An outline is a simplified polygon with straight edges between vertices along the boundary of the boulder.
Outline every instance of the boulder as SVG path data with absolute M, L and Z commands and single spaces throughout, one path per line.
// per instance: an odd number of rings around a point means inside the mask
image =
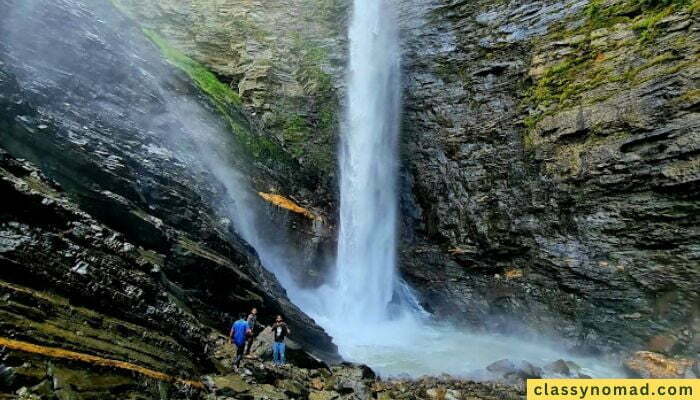
M 289 379 L 285 379 L 277 382 L 277 387 L 282 390 L 283 390 L 286 395 L 292 398 L 303 398 L 308 395 L 308 391 L 304 385 L 298 381 Z
M 560 359 L 555 361 L 544 366 L 543 369 L 547 374 L 551 374 L 563 376 L 570 376 L 571 372 L 565 360 Z
M 433 388 L 426 390 L 426 394 L 430 400 L 457 400 L 461 399 L 460 393 L 457 391 L 452 389 L 448 389 L 444 387 L 440 387 L 436 388 Z
M 325 385 L 326 389 L 332 389 L 344 395 L 351 394 L 362 399 L 370 398 L 370 388 L 376 377 L 375 373 L 365 365 L 345 362 L 332 367 L 331 371 L 333 375 L 326 380 Z
M 543 371 L 545 376 L 572 377 L 580 377 L 580 372 L 581 368 L 577 364 L 571 361 L 560 359 L 543 366 Z
M 13 369 L 4 365 L 0 364 L 0 386 L 8 386 L 13 382 L 14 378 L 14 373 Z
M 334 391 L 312 391 L 309 395 L 309 400 L 331 400 L 339 398 L 340 394 Z
M 535 378 L 540 378 L 542 375 L 542 369 L 533 365 L 525 360 L 518 360 L 502 359 L 491 364 L 486 368 L 488 371 L 496 375 L 500 378 L 504 378 L 507 380 L 514 378 L 518 380 L 523 380 Z
M 648 342 L 646 348 L 650 351 L 658 353 L 667 354 L 671 354 L 674 348 L 679 343 L 676 337 L 669 335 L 657 335 L 650 338 Z
M 267 384 L 262 384 L 253 386 L 250 392 L 254 400 L 262 399 L 269 400 L 284 400 L 288 398 L 283 391 L 271 385 Z
M 217 395 L 230 396 L 239 396 L 250 391 L 251 387 L 240 375 L 232 374 L 233 375 L 217 376 L 211 377 L 210 382 L 213 390 Z
M 625 367 L 633 376 L 648 379 L 667 378 L 671 379 L 678 378 L 694 378 L 696 375 L 693 370 L 696 365 L 696 361 L 691 359 L 683 358 L 670 358 L 658 353 L 647 351 L 637 351 L 623 363 Z
M 326 363 L 305 351 L 293 340 L 288 338 L 286 341 L 286 347 L 285 351 L 286 361 L 298 367 L 313 369 L 329 369 Z M 256 337 L 251 348 L 251 355 L 262 360 L 272 360 L 272 351 L 273 335 L 271 327 L 267 326 Z

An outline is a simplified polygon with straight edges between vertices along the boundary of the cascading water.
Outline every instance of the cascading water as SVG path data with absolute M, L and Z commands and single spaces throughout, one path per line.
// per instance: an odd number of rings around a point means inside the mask
M 336 274 L 337 294 L 332 311 L 346 322 L 353 323 L 370 320 L 385 320 L 387 305 L 391 300 L 395 284 L 397 199 L 396 188 L 396 154 L 400 105 L 400 53 L 396 19 L 386 1 L 376 0 L 355 0 L 351 26 L 349 31 L 350 49 L 346 122 L 340 155 L 341 180 L 340 185 L 340 226 Z
M 315 289 L 301 289 L 288 272 L 288 251 L 261 227 L 265 218 L 258 218 L 255 203 L 246 195 L 245 180 L 232 170 L 225 158 L 212 158 L 206 161 L 214 175 L 226 185 L 233 201 L 229 212 L 240 233 L 257 251 L 264 266 L 275 273 L 288 292 L 290 299 L 328 331 L 345 359 L 366 363 L 384 375 L 408 374 L 413 376 L 446 373 L 477 378 L 485 366 L 502 358 L 525 359 L 540 365 L 564 357 L 581 363 L 584 373 L 594 376 L 616 376 L 618 371 L 596 360 L 570 356 L 555 343 L 540 339 L 536 341 L 499 335 L 475 334 L 429 318 L 418 306 L 411 291 L 397 276 L 396 263 L 398 203 L 397 184 L 397 149 L 400 115 L 400 47 L 397 18 L 392 0 L 354 0 L 352 21 L 349 32 L 350 60 L 347 78 L 347 98 L 340 153 L 340 189 L 341 203 L 339 240 L 335 271 L 325 285 Z M 193 125 L 192 132 L 206 132 L 196 140 L 202 150 L 220 147 L 211 139 L 219 136 Z

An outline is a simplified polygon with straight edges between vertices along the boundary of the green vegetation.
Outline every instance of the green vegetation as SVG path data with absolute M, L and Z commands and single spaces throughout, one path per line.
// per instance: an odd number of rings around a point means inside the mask
M 333 76 L 323 70 L 323 66 L 328 64 L 328 51 L 321 44 L 303 37 L 299 32 L 293 37 L 292 52 L 300 57 L 297 72 L 297 79 L 302 84 L 305 94 L 313 98 L 314 102 L 308 105 L 308 114 L 288 113 L 279 113 L 275 124 L 281 128 L 285 146 L 295 158 L 303 158 L 316 169 L 322 171 L 329 171 L 332 167 L 332 153 L 329 149 L 337 123 L 337 98 L 335 90 L 332 84 Z M 294 109 L 304 108 L 297 104 L 287 108 Z
M 646 42 L 652 40 L 657 32 L 655 28 L 659 21 L 673 12 L 688 7 L 694 7 L 690 0 L 635 0 L 621 1 L 608 5 L 602 0 L 592 0 L 585 9 L 586 21 L 586 26 L 583 28 L 594 29 L 610 27 L 618 23 L 627 23 L 632 22 L 632 27 L 638 34 L 641 41 Z M 695 4 L 699 0 L 694 0 Z
M 623 91 L 634 87 L 652 79 L 673 74 L 692 65 L 697 65 L 697 60 L 687 50 L 695 45 L 687 35 L 678 35 L 660 43 L 659 38 L 666 34 L 659 24 L 665 18 L 680 11 L 695 11 L 700 0 L 639 0 L 614 1 L 592 0 L 584 11 L 585 19 L 583 24 L 568 24 L 578 16 L 553 26 L 550 34 L 544 40 L 546 44 L 557 40 L 567 45 L 569 50 L 537 74 L 533 85 L 526 89 L 521 106 L 531 114 L 523 119 L 524 130 L 522 139 L 525 151 L 531 151 L 545 144 L 548 140 L 540 136 L 537 127 L 542 119 L 570 108 L 600 103 Z M 593 129 L 584 136 L 563 142 L 558 142 L 549 147 L 551 159 L 543 165 L 546 173 L 562 177 L 574 177 L 579 174 L 587 154 L 594 151 L 599 146 L 622 140 L 629 136 L 629 132 L 618 132 L 611 135 L 602 135 L 597 129 Z M 697 93 L 689 92 L 672 101 L 692 104 Z M 611 33 L 621 38 L 613 41 Z
M 294 114 L 288 114 L 283 122 L 283 135 L 285 143 L 289 145 L 291 152 L 294 157 L 299 157 L 303 156 L 304 150 L 303 145 L 311 134 L 311 127 L 308 121 L 302 115 Z
M 219 81 L 217 77 L 202 65 L 171 46 L 167 41 L 151 30 L 143 29 L 145 35 L 159 47 L 164 57 L 173 65 L 187 74 L 192 80 L 208 97 L 211 102 L 227 122 L 237 141 L 247 154 L 258 160 L 286 164 L 291 161 L 288 156 L 277 143 L 266 137 L 253 135 L 247 121 L 242 115 L 240 109 L 241 99 L 229 86 Z
M 563 61 L 547 69 L 537 81 L 536 85 L 532 87 L 529 93 L 529 99 L 541 109 L 545 109 L 550 113 L 569 107 L 575 104 L 580 104 L 579 95 L 614 79 L 614 73 L 609 69 L 596 66 L 594 60 L 586 57 L 579 57 Z
M 165 40 L 152 30 L 147 29 L 143 29 L 146 36 L 158 46 L 166 59 L 172 64 L 182 70 L 205 92 L 219 105 L 227 107 L 233 105 L 241 106 L 241 102 L 240 97 L 228 86 L 219 81 L 217 77 L 202 65 L 188 57 L 178 50 L 170 46 Z
M 700 102 L 700 89 L 691 89 L 684 93 L 675 100 L 682 103 L 693 103 Z
M 305 89 L 309 94 L 320 95 L 329 95 L 333 89 L 332 84 L 332 76 L 323 70 L 322 66 L 328 62 L 328 50 L 318 43 L 307 38 L 303 37 L 301 33 L 297 32 L 293 37 L 292 52 L 299 55 L 300 59 L 300 64 L 299 73 L 301 76 L 301 80 L 305 85 Z
M 548 173 L 561 176 L 574 176 L 581 173 L 582 163 L 587 154 L 596 152 L 596 147 L 604 146 L 614 142 L 619 142 L 629 137 L 629 132 L 619 132 L 615 135 L 603 136 L 592 134 L 586 137 L 584 141 L 557 146 L 553 155 L 553 162 L 545 164 L 545 169 Z
M 693 61 L 683 60 L 681 55 L 688 45 L 684 36 L 674 39 L 670 48 L 658 55 L 650 44 L 658 35 L 658 23 L 670 14 L 682 9 L 691 9 L 698 0 L 691 4 L 689 0 L 633 0 L 610 2 L 602 0 L 592 0 L 584 11 L 585 23 L 569 29 L 566 21 L 556 25 L 546 41 L 564 41 L 572 51 L 539 74 L 534 85 L 527 90 L 523 105 L 532 112 L 523 122 L 528 131 L 523 139 L 526 147 L 531 147 L 536 143 L 534 129 L 543 117 L 571 107 L 601 102 L 627 87 L 635 86 L 655 77 L 675 73 Z M 634 32 L 637 38 L 608 41 L 608 32 L 617 30 Z M 648 73 L 648 69 L 668 63 L 668 68 L 656 68 Z M 613 59 L 607 60 L 607 54 L 612 54 Z M 603 86 L 601 90 L 593 91 Z
M 325 21 L 328 27 L 333 30 L 343 30 L 343 25 L 340 21 L 341 16 L 347 15 L 347 8 L 349 3 L 343 0 L 315 0 L 307 3 L 307 6 L 310 7 L 310 11 L 307 16 L 307 19 L 311 21 L 318 21 L 320 20 Z
M 643 42 L 650 42 L 656 37 L 658 32 L 656 26 L 659 21 L 671 14 L 674 10 L 674 6 L 670 6 L 649 14 L 633 23 L 632 27 L 639 35 L 640 40 Z
M 445 57 L 436 59 L 435 73 L 443 79 L 446 80 L 455 79 L 455 77 L 467 87 L 472 83 L 472 79 L 467 66 L 450 59 L 449 57 Z M 484 58 L 488 58 L 493 54 L 491 53 L 484 54 Z
M 247 20 L 243 19 L 233 19 L 229 22 L 231 22 L 233 30 L 238 33 L 243 35 L 246 38 L 253 39 L 259 42 L 265 42 L 269 41 L 268 37 L 269 33 L 260 28 L 259 26 Z

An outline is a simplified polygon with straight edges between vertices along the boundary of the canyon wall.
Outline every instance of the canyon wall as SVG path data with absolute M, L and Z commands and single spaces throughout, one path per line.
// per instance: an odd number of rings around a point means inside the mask
M 700 133 L 698 108 L 699 34 L 697 3 L 684 2 L 586 1 L 417 1 L 404 3 L 407 33 L 404 159 L 406 167 L 404 213 L 412 218 L 403 250 L 402 272 L 423 293 L 425 306 L 445 318 L 455 317 L 489 329 L 515 329 L 521 324 L 562 335 L 580 348 L 614 349 L 649 348 L 659 351 L 696 354 L 700 345 L 698 199 Z
M 28 11 L 15 0 L 0 0 L 2 10 L 24 10 L 24 20 L 53 21 L 46 30 L 23 29 L 22 40 L 0 42 L 0 145 L 4 150 L 0 173 L 8 201 L 0 222 L 4 328 L 20 340 L 30 332 L 44 344 L 69 343 L 71 349 L 145 363 L 149 367 L 189 376 L 217 368 L 207 346 L 227 325 L 236 310 L 254 304 L 289 316 L 303 346 L 325 358 L 336 359 L 330 338 L 286 299 L 283 290 L 220 211 L 227 191 L 196 158 L 182 162 L 154 131 L 185 137 L 186 127 L 160 119 L 172 94 L 192 99 L 214 117 L 217 128 L 231 132 L 234 145 L 223 139 L 220 152 L 231 154 L 250 179 L 255 191 L 285 195 L 318 218 L 259 202 L 259 206 L 299 253 L 294 261 L 297 280 L 317 285 L 332 260 L 337 216 L 336 146 L 342 112 L 348 2 L 339 0 L 212 1 L 116 1 L 96 7 L 78 0 L 62 0 Z M 700 278 L 698 62 L 699 43 L 698 4 L 691 1 L 500 1 L 412 0 L 399 2 L 404 50 L 404 112 L 401 149 L 401 274 L 418 292 L 422 305 L 439 318 L 486 331 L 536 330 L 556 334 L 583 351 L 648 349 L 665 353 L 696 355 L 700 348 Z M 0 31 L 8 35 L 13 21 L 4 13 Z M 139 335 L 137 356 L 123 341 Z M 150 50 L 135 57 L 130 46 L 136 43 Z M 47 44 L 39 49 L 22 45 L 33 38 Z
M 234 206 L 226 181 L 222 182 L 205 161 L 213 156 L 202 149 L 232 156 L 232 167 L 244 172 L 259 187 L 275 186 L 277 175 L 257 166 L 245 142 L 274 150 L 275 142 L 262 139 L 241 109 L 230 97 L 213 98 L 188 74 L 163 60 L 159 48 L 144 35 L 141 29 L 107 2 L 58 1 L 54 2 L 2 0 L 0 34 L 4 39 L 0 45 L 0 178 L 3 202 L 0 221 L 0 323 L 2 327 L 3 364 L 14 367 L 17 387 L 39 385 L 66 390 L 60 397 L 100 398 L 115 387 L 114 398 L 145 395 L 160 389 L 143 377 L 70 360 L 79 357 L 93 363 L 124 362 L 184 380 L 221 370 L 230 361 L 219 354 L 232 321 L 253 305 L 265 311 L 260 322 L 269 324 L 277 312 L 284 315 L 295 333 L 291 352 L 300 347 L 329 362 L 340 359 L 330 337 L 290 301 L 275 277 L 261 266 L 256 253 L 240 236 L 227 212 Z M 278 213 L 261 198 L 250 203 L 262 215 Z M 190 62 L 194 71 L 214 82 L 203 67 Z M 224 86 L 210 86 L 218 94 L 229 95 Z M 212 140 L 214 147 L 201 147 L 202 140 Z M 224 134 L 203 139 L 204 132 Z M 286 216 L 289 222 L 308 217 Z M 314 363 L 313 358 L 301 358 L 302 363 Z

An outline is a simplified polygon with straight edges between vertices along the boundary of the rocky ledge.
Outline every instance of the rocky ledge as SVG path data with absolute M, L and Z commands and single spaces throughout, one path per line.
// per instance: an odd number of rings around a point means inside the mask
M 252 358 L 246 358 L 236 370 L 232 365 L 235 349 L 222 335 L 212 337 L 211 350 L 220 370 L 194 379 L 180 379 L 150 370 L 134 368 L 128 365 L 108 365 L 92 359 L 69 357 L 64 354 L 33 354 L 21 353 L 23 364 L 5 371 L 3 375 L 4 392 L 11 398 L 30 400 L 142 399 L 271 400 L 375 400 L 410 400 L 471 399 L 475 400 L 522 399 L 524 395 L 522 380 L 516 385 L 500 383 L 482 383 L 445 377 L 427 377 L 413 380 L 403 379 L 381 380 L 366 366 L 348 363 L 327 366 L 321 363 L 305 368 L 298 365 L 311 360 L 299 352 L 291 352 L 295 363 L 277 366 L 268 361 L 271 357 L 269 342 L 271 335 L 269 329 L 260 334 L 254 345 Z M 20 354 L 12 352 L 4 357 L 10 364 L 20 358 Z M 509 370 L 510 375 L 517 373 Z

